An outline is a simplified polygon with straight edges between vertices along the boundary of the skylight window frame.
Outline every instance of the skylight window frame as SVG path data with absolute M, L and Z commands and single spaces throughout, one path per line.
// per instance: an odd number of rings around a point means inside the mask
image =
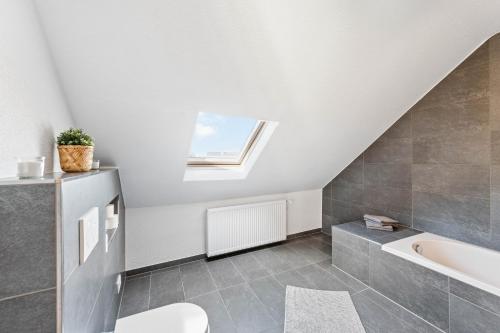
M 187 166 L 190 167 L 239 167 L 243 165 L 250 155 L 256 144 L 259 138 L 263 132 L 266 125 L 266 121 L 262 120 L 258 120 L 256 125 L 249 136 L 241 153 L 237 161 L 233 161 L 221 159 L 218 159 L 218 157 L 194 157 L 190 156 L 188 157 Z

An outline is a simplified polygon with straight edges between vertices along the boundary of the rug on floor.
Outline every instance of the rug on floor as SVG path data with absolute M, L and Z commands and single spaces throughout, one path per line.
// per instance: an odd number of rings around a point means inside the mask
M 349 294 L 347 291 L 331 291 L 317 290 L 287 286 L 286 288 L 285 333 L 327 333 L 365 333 L 365 331 Z

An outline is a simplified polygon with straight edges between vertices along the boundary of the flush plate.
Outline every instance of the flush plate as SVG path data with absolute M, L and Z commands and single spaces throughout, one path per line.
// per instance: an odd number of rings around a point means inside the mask
M 96 246 L 99 240 L 99 211 L 98 207 L 93 207 L 79 219 L 80 235 L 80 264 L 83 264 L 87 259 L 93 250 Z

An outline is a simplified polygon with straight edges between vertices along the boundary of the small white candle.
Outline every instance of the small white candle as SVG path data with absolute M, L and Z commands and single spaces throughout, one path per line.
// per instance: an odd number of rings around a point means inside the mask
M 19 178 L 42 178 L 44 173 L 44 157 L 37 157 L 39 158 L 27 159 L 22 159 L 18 160 L 17 167 L 17 174 Z

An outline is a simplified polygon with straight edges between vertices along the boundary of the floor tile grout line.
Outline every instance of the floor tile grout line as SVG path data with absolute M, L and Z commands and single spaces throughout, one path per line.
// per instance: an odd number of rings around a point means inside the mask
M 253 251 L 255 252 L 249 252 L 256 261 L 258 263 L 268 272 L 268 275 L 265 276 L 273 275 L 272 274 L 272 273 L 266 265 L 260 260 L 259 259 L 254 253 L 259 251 Z M 261 249 L 263 250 L 258 250 L 261 251 L 268 250 L 266 249 Z M 252 280 L 250 279 L 249 279 L 248 282 Z
M 217 284 L 216 284 L 208 265 L 206 265 L 207 271 L 208 271 L 210 276 L 213 281 L 214 285 L 216 289 L 215 291 L 219 296 L 222 301 L 226 311 L 228 314 L 235 328 L 237 327 L 235 320 L 234 320 L 229 311 L 228 307 L 227 307 L 221 294 L 220 293 L 219 289 L 217 288 Z
M 363 289 L 358 291 L 351 294 L 351 298 L 352 297 L 361 293 L 371 288 L 369 287 L 367 287 Z
M 207 268 L 211 274 L 212 278 L 213 278 L 216 289 L 216 290 L 223 289 L 227 288 L 232 286 L 239 285 L 245 282 L 246 280 L 244 276 L 242 274 L 238 269 L 231 259 L 232 258 L 224 258 L 220 260 L 224 260 L 228 259 L 230 260 L 227 260 L 232 266 L 235 270 L 239 277 L 241 278 L 242 282 L 236 283 L 225 287 L 219 288 L 218 284 L 217 283 L 213 277 L 212 271 L 210 269 L 210 265 L 207 263 Z
M 236 266 L 231 259 L 230 257 L 229 260 L 228 260 L 230 264 L 238 274 L 240 278 L 244 281 L 245 281 L 245 279 L 243 275 Z
M 234 257 L 229 257 L 229 259 L 233 265 L 240 274 L 242 276 L 243 280 L 247 282 L 248 280 L 247 281 L 247 277 L 248 276 L 244 275 L 243 274 L 238 268 L 236 264 L 234 263 L 233 258 Z M 265 267 L 264 268 L 265 270 Z
M 216 292 L 222 302 L 223 305 L 225 310 L 229 317 L 235 329 L 236 327 L 237 329 L 237 325 L 226 304 L 219 290 L 214 291 Z
M 351 288 L 345 283 L 333 274 L 319 265 L 318 263 L 317 265 L 319 268 L 320 269 L 328 274 L 332 277 L 334 278 L 344 286 L 348 289 L 349 293 Z
M 251 293 L 256 297 L 257 301 L 262 305 L 264 309 L 271 319 L 272 320 L 273 320 L 275 324 L 280 324 L 272 315 L 270 311 L 268 310 L 268 306 L 265 304 L 263 302 L 256 293 L 253 289 L 249 282 L 247 283 Z
M 271 318 L 276 324 L 278 324 L 280 323 L 276 321 L 270 312 L 267 308 L 267 307 L 258 296 L 255 292 L 250 284 L 250 281 L 249 281 L 245 283 L 249 286 L 248 287 L 254 295 L 264 308 Z M 272 275 L 269 275 L 265 277 L 262 277 L 262 279 L 270 277 L 274 278 L 276 280 Z M 237 267 L 235 265 L 235 269 L 240 273 Z M 253 281 L 255 281 L 254 279 Z M 279 284 L 279 281 L 278 282 Z
M 191 261 L 161 268 L 152 269 L 146 272 L 136 274 L 128 276 L 125 276 L 125 279 L 131 279 L 143 277 L 147 276 L 155 272 L 171 269 L 191 264 L 200 261 L 206 262 L 207 258 L 202 258 Z M 304 239 L 315 239 L 314 235 L 320 234 L 327 235 L 320 232 L 310 235 L 302 236 L 284 241 L 283 244 L 279 244 L 268 248 L 259 249 L 255 249 L 249 248 L 248 252 L 231 254 L 225 258 L 231 258 L 239 255 L 246 254 L 252 254 L 252 253 L 280 246 L 287 245 L 291 243 L 295 240 L 304 241 Z M 322 241 L 325 244 L 331 246 L 331 243 L 329 243 Z M 313 247 L 313 249 L 317 250 L 321 252 L 321 250 Z M 225 259 L 224 257 L 220 260 Z
M 285 244 L 283 245 L 288 247 L 285 247 L 294 254 L 305 259 L 308 263 L 307 265 L 302 266 L 288 269 L 281 272 L 278 273 L 283 273 L 289 271 L 311 265 L 316 263 L 315 261 L 300 253 L 294 249 L 289 246 L 287 246 L 289 244 Z M 273 253 L 277 256 L 281 258 L 279 259 L 285 259 L 278 254 L 274 252 Z M 271 276 L 272 275 L 276 273 L 271 272 Z M 261 263 L 264 265 L 262 262 Z
M 244 285 L 249 283 L 247 281 L 243 281 L 243 282 L 233 285 L 218 289 L 213 290 L 188 298 L 186 298 L 186 301 L 192 300 L 192 299 L 208 295 L 217 291 L 223 291 L 231 288 L 234 287 Z
M 147 303 L 148 311 L 151 307 L 152 276 L 155 272 L 167 270 L 173 270 L 177 269 L 179 271 L 184 300 L 188 300 L 184 284 L 184 280 L 181 267 L 198 262 L 199 261 L 201 265 L 205 266 L 214 285 L 215 289 L 203 294 L 198 295 L 188 298 L 190 299 L 206 295 L 216 291 L 221 291 L 239 285 L 248 285 L 252 292 L 252 293 L 265 308 L 267 313 L 270 314 L 265 304 L 260 299 L 251 287 L 249 283 L 261 279 L 271 277 L 281 285 L 284 285 L 277 279 L 276 275 L 316 264 L 324 260 L 318 261 L 307 260 L 306 264 L 275 273 L 271 272 L 258 257 L 254 253 L 258 251 L 251 251 L 246 253 L 250 254 L 255 261 L 266 271 L 266 275 L 255 279 L 247 279 L 245 276 L 234 262 L 232 258 L 236 256 L 229 256 L 229 261 L 239 275 L 243 280 L 242 282 L 229 286 L 223 288 L 219 288 L 216 283 L 212 273 L 209 268 L 206 259 L 200 259 L 190 262 L 163 268 L 144 273 L 141 275 L 133 276 L 129 279 L 127 276 L 124 280 L 124 287 L 127 280 L 132 280 L 139 278 L 149 278 L 148 305 Z M 292 248 L 286 247 L 294 255 L 307 259 L 309 259 Z M 122 312 L 121 311 L 123 299 L 123 294 L 122 292 L 118 313 Z M 279 254 L 273 252 L 273 254 L 283 259 Z M 313 238 L 309 236 L 302 239 Z M 272 316 L 270 317 L 277 323 L 278 323 Z M 269 249 L 261 249 L 265 251 Z M 309 248 L 313 248 L 311 247 L 306 245 Z
M 319 249 L 318 249 L 314 247 L 312 247 L 307 244 L 302 244 L 308 248 L 313 250 L 321 254 L 322 255 L 328 255 L 326 254 Z M 296 251 L 294 252 L 304 257 L 306 257 L 306 256 L 298 252 L 292 248 L 289 250 Z M 303 239 L 302 242 L 303 243 L 305 243 Z
M 301 253 L 300 253 L 294 249 L 290 247 L 287 247 L 288 251 L 289 250 L 295 254 L 303 258 L 307 261 L 311 263 L 312 264 L 316 263 L 315 262 L 306 256 Z
M 332 266 L 336 268 L 347 275 L 353 279 L 357 281 L 365 286 L 367 286 L 369 288 L 370 286 L 357 278 L 347 272 L 346 272 L 337 266 L 332 263 Z
M 216 282 L 209 268 L 207 263 L 205 262 L 207 261 L 204 261 L 204 265 L 212 281 L 214 288 L 215 286 L 215 291 L 219 290 L 218 289 L 217 283 Z
M 239 269 L 232 261 L 231 259 L 231 262 L 237 271 L 246 283 L 248 283 L 254 280 L 246 280 L 242 273 Z M 271 275 L 270 273 L 269 275 L 265 275 L 267 276 L 257 278 L 257 279 L 267 277 Z M 269 272 L 265 266 L 262 266 L 267 270 L 265 271 Z M 260 263 L 257 259 L 256 257 L 255 260 L 256 260 Z

